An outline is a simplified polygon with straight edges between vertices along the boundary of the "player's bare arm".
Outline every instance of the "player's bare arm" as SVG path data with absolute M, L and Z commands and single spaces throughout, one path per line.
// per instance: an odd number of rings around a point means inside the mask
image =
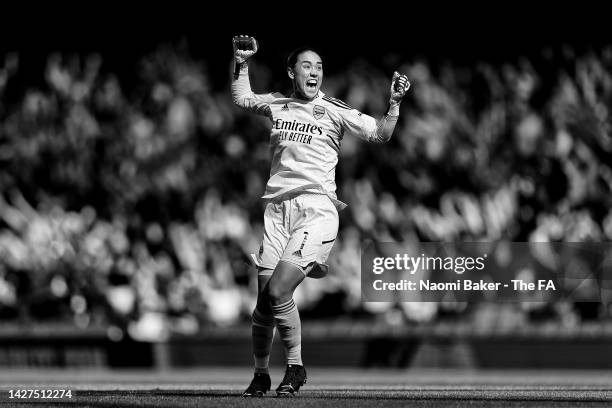
M 391 82 L 390 91 L 389 107 L 387 112 L 381 119 L 376 122 L 376 130 L 374 136 L 368 138 L 371 142 L 378 143 L 384 143 L 390 140 L 399 117 L 400 108 L 400 104 L 403 98 L 410 87 L 410 83 L 406 75 L 401 74 L 395 71 Z

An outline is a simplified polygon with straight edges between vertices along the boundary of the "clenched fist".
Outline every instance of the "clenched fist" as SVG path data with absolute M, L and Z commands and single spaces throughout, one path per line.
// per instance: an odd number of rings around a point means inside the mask
M 256 53 L 258 49 L 258 44 L 255 38 L 250 36 L 244 35 L 233 36 L 233 44 L 234 56 L 235 60 L 238 64 L 242 64 Z

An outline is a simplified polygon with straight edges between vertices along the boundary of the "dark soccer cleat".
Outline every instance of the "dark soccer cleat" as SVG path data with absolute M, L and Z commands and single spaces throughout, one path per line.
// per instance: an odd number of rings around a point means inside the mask
M 243 392 L 242 397 L 262 397 L 266 392 L 270 390 L 271 386 L 271 380 L 269 375 L 264 373 L 255 373 L 253 379 L 250 384 L 248 388 Z
M 306 383 L 307 378 L 306 371 L 304 367 L 300 365 L 288 365 L 286 369 L 284 377 L 280 384 L 276 390 L 277 396 L 293 396 L 295 392 L 299 391 L 300 387 Z

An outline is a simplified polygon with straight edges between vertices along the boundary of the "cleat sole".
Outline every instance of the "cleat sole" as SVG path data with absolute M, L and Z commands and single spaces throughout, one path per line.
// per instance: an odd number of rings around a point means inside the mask
M 266 392 L 257 391 L 255 394 L 247 393 L 243 393 L 241 397 L 248 398 L 254 397 L 259 398 L 264 396 Z

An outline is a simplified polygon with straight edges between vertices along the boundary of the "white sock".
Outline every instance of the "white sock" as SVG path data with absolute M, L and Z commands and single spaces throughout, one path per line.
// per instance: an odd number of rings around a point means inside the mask
M 299 313 L 293 299 L 284 303 L 271 306 L 273 314 L 279 334 L 285 349 L 287 364 L 298 365 L 303 365 L 301 355 L 301 325 Z
M 274 335 L 274 317 L 271 315 L 265 315 L 256 308 L 255 309 L 252 316 L 252 340 L 255 368 L 255 373 L 262 373 L 269 374 L 269 358 Z

